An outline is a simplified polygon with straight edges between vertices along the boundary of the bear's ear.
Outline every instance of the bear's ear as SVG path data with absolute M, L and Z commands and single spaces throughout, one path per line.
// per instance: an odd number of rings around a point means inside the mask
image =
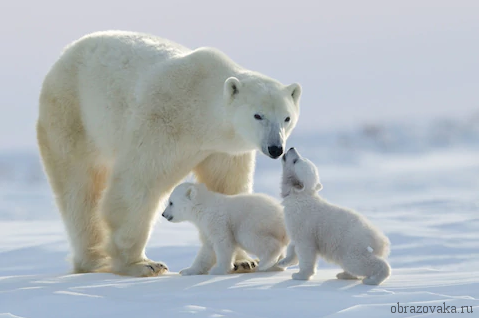
M 315 187 L 315 191 L 317 192 L 322 190 L 323 188 L 322 184 L 318 182 Z
M 197 189 L 195 185 L 191 185 L 186 191 L 186 197 L 190 200 L 196 199 L 195 198 L 197 193 Z
M 224 86 L 224 97 L 226 101 L 230 102 L 238 93 L 241 87 L 241 82 L 235 77 L 230 77 L 225 81 Z
M 299 101 L 301 96 L 302 89 L 299 83 L 294 83 L 287 86 L 287 90 L 296 105 L 299 105 Z

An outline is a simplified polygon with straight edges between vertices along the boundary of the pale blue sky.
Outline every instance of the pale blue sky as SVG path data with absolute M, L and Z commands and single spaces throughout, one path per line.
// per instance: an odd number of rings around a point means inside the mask
M 17 0 L 0 3 L 0 82 L 3 87 L 0 91 L 0 150 L 31 148 L 36 147 L 34 127 L 37 115 L 37 101 L 42 79 L 65 45 L 87 33 L 99 30 L 116 29 L 146 32 L 167 38 L 193 48 L 200 46 L 213 46 L 222 50 L 244 67 L 262 72 L 285 83 L 300 82 L 303 86 L 302 113 L 297 130 L 302 131 L 388 119 L 442 116 L 465 116 L 479 109 L 479 1 L 443 1 L 439 0 L 383 1 L 175 1 L 168 5 L 163 1 L 144 0 L 128 1 L 25 1 Z

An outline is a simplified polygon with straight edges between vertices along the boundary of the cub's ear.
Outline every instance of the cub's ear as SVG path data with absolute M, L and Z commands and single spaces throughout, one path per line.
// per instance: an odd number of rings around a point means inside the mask
M 297 193 L 304 191 L 305 187 L 304 184 L 298 181 L 295 181 L 293 184 L 293 190 Z
M 225 81 L 224 86 L 224 98 L 227 102 L 231 102 L 236 95 L 238 94 L 240 89 L 242 85 L 240 81 L 235 77 L 230 77 Z
M 197 192 L 198 191 L 195 185 L 191 185 L 186 191 L 186 197 L 190 200 L 192 200 L 196 198 Z
M 323 187 L 321 183 L 317 183 L 315 187 L 315 191 L 317 192 L 322 190 L 323 188 Z
M 294 83 L 287 86 L 287 90 L 290 95 L 292 98 L 295 104 L 299 106 L 299 103 L 302 91 L 300 84 L 296 83 Z

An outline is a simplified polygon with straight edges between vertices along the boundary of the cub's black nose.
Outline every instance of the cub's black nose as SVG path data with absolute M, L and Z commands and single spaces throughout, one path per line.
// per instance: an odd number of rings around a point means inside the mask
M 162 217 L 165 217 L 165 214 L 163 212 Z
M 275 159 L 279 157 L 283 154 L 283 148 L 281 147 L 274 146 L 270 146 L 269 148 L 268 146 L 268 151 L 271 157 Z

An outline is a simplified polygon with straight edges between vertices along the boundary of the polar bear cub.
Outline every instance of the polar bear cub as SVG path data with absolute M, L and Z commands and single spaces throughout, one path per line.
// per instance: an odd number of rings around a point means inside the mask
M 182 183 L 174 189 L 169 199 L 168 205 L 162 215 L 166 219 L 171 222 L 179 222 L 188 221 L 192 223 L 198 228 L 202 245 L 193 264 L 188 268 L 180 271 L 180 275 L 199 275 L 208 273 L 212 275 L 222 275 L 230 273 L 234 270 L 233 262 L 235 258 L 235 254 L 242 249 L 257 256 L 260 260 L 258 266 L 258 271 L 283 270 L 282 268 L 275 266 L 280 259 L 284 257 L 283 253 L 289 241 L 285 228 L 283 210 L 281 204 L 270 197 L 262 194 L 249 194 L 227 195 L 208 190 L 204 184 Z
M 364 276 L 362 283 L 370 285 L 378 285 L 390 276 L 391 268 L 384 258 L 388 256 L 390 243 L 388 238 L 379 230 L 372 225 L 365 217 L 354 211 L 331 204 L 319 196 L 316 192 L 322 189 L 317 169 L 311 161 L 303 157 L 292 147 L 283 157 L 282 193 L 286 226 L 291 243 L 288 247 L 286 258 L 280 261 L 278 265 L 285 267 L 297 264 L 299 258 L 299 271 L 291 277 L 298 280 L 307 280 L 316 272 L 316 259 L 318 254 L 327 261 L 340 265 L 345 271 L 336 275 L 338 279 L 357 279 Z

